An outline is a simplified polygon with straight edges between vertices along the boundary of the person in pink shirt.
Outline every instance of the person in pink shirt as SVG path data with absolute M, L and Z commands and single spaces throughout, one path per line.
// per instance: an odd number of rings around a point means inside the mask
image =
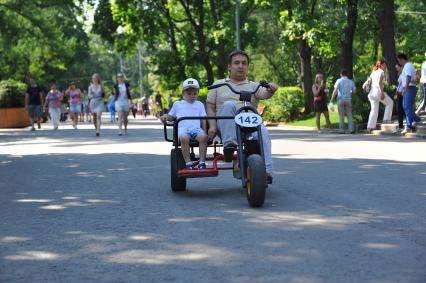
M 81 111 L 81 102 L 83 99 L 83 95 L 80 89 L 75 86 L 77 85 L 73 82 L 72 81 L 66 92 L 66 95 L 68 95 L 70 99 L 70 108 L 71 118 L 73 122 L 73 125 L 74 129 L 77 129 L 79 114 Z
M 44 107 L 45 109 L 48 108 L 51 120 L 53 127 L 54 130 L 57 130 L 58 128 L 61 112 L 61 102 L 63 98 L 62 93 L 56 88 L 56 84 L 57 83 L 53 82 L 51 84 L 51 88 L 46 97 Z

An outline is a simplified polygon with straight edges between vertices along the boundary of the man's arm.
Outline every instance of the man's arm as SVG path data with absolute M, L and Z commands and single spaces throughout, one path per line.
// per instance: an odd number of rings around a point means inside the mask
M 411 81 L 411 77 L 412 76 L 408 75 L 406 77 L 406 83 L 404 87 L 401 95 L 404 96 L 406 93 L 409 87 L 409 85 Z
M 334 100 L 336 97 L 338 93 L 338 89 L 336 88 L 334 88 L 332 95 L 331 101 L 335 101 Z
M 208 135 L 210 138 L 214 138 L 217 132 L 217 129 L 216 120 L 208 120 L 209 126 Z M 216 116 L 216 105 L 212 103 L 207 102 L 206 104 L 207 116 Z
M 270 88 L 263 88 L 259 89 L 259 90 L 256 96 L 260 99 L 267 99 L 271 98 L 278 88 L 278 85 L 274 83 L 269 83 Z

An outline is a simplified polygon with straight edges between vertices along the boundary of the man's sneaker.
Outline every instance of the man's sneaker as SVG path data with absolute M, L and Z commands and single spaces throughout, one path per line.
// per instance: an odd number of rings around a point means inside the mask
M 273 177 L 271 173 L 266 173 L 267 178 L 267 182 L 268 184 L 272 184 L 273 180 Z
M 206 169 L 206 165 L 203 161 L 201 164 L 201 161 L 198 165 L 198 169 L 201 170 L 202 170 Z
M 413 131 L 409 128 L 405 128 L 401 133 L 401 135 L 404 135 L 408 133 L 411 133 Z
M 192 162 L 186 164 L 186 169 L 189 170 L 193 170 L 194 168 Z
M 224 145 L 224 151 L 223 149 L 224 155 L 224 161 L 227 162 L 232 162 L 233 155 L 236 149 L 236 145 L 234 143 L 231 143 Z
M 31 127 L 30 131 L 35 131 L 35 127 Z

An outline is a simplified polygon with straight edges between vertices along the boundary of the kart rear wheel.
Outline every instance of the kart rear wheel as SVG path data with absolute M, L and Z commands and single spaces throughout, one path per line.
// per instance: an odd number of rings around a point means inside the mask
M 248 157 L 247 162 L 246 174 L 247 182 L 246 195 L 247 193 L 247 199 L 251 207 L 259 207 L 263 205 L 265 198 L 266 191 L 267 185 L 266 170 L 265 163 L 261 155 L 253 154 Z
M 177 172 L 180 170 L 185 168 L 185 161 L 184 161 L 181 149 L 176 149 L 172 149 L 170 154 L 171 158 L 171 167 L 171 188 L 173 192 L 178 192 L 185 191 L 186 189 L 186 177 L 178 177 Z

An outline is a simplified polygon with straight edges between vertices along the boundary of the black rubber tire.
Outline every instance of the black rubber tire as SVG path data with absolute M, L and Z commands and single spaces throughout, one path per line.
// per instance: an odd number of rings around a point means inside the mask
M 184 177 L 178 177 L 177 174 L 178 171 L 185 168 L 185 161 L 184 161 L 181 149 L 176 149 L 172 149 L 171 152 L 170 157 L 171 157 L 170 161 L 171 173 L 171 188 L 173 192 L 181 192 L 186 190 L 186 178 Z
M 265 163 L 261 155 L 253 154 L 248 157 L 247 162 L 246 174 L 247 182 L 247 186 L 246 191 L 247 199 L 251 207 L 261 207 L 264 203 L 267 185 L 266 170 Z

